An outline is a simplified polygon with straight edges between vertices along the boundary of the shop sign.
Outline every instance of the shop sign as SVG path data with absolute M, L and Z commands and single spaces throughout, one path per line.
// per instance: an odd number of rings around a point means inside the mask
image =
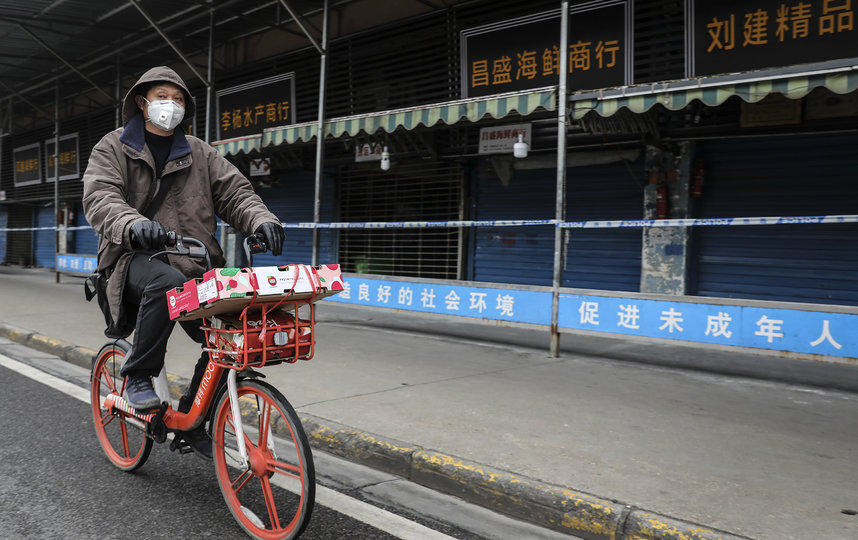
M 261 135 L 264 129 L 284 126 L 295 123 L 295 97 L 294 72 L 285 74 L 217 91 L 218 131 L 218 140 L 223 140 L 247 136 Z
M 59 166 L 59 180 L 76 179 L 80 177 L 78 153 L 78 133 L 74 133 L 67 135 L 61 136 L 59 142 L 59 152 L 58 156 Z M 46 169 L 46 173 L 45 177 L 47 182 L 52 182 L 56 179 L 55 158 L 55 147 L 56 141 L 53 137 L 45 141 Z
M 852 0 L 762 0 L 752 3 L 736 0 L 686 0 L 687 24 L 688 76 L 703 76 L 826 61 L 852 57 L 858 49 L 858 33 L 855 26 L 855 10 Z
M 461 32 L 462 68 L 462 97 L 479 97 L 501 93 L 539 88 L 558 84 L 559 74 L 560 10 L 551 11 L 468 29 Z M 604 0 L 570 7 L 568 38 L 568 85 L 571 90 L 592 89 L 626 85 L 632 81 L 631 1 L 626 0 Z
M 14 173 L 14 185 L 17 187 L 41 183 L 41 174 L 42 170 L 40 158 L 40 143 L 34 143 L 13 149 Z
M 251 177 L 264 176 L 270 175 L 271 169 L 270 158 L 260 158 L 256 159 L 251 159 L 249 168 Z
M 531 123 L 521 124 L 488 127 L 480 129 L 478 152 L 480 154 L 512 154 L 513 150 L 513 146 L 518 140 L 518 135 L 522 133 L 524 142 L 531 145 Z
M 380 161 L 382 157 L 383 147 L 382 143 L 369 142 L 362 144 L 355 144 L 355 163 L 376 161 Z

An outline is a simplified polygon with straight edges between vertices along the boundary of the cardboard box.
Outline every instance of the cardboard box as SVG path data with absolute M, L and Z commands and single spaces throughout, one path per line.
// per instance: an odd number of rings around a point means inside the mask
M 179 308 L 170 308 L 170 318 L 176 320 L 190 320 L 239 311 L 254 301 L 258 303 L 265 302 L 275 302 L 284 298 L 288 300 L 310 300 L 314 302 L 337 293 L 344 289 L 344 285 L 339 265 L 324 265 L 317 267 L 306 265 L 287 265 L 280 267 L 234 268 L 217 268 L 205 273 L 202 279 L 189 281 L 184 287 L 175 289 L 167 294 L 169 303 L 173 297 Z M 196 283 L 196 298 L 191 294 L 180 303 L 180 296 L 186 289 L 190 290 L 192 282 Z
M 198 295 L 200 304 L 227 298 L 251 296 L 256 292 L 252 282 L 252 268 L 215 268 L 205 273 L 198 287 Z
M 175 319 L 185 313 L 198 309 L 200 306 L 200 301 L 198 295 L 198 284 L 200 280 L 196 279 L 191 279 L 182 286 L 167 292 L 167 300 L 170 319 Z
M 253 267 L 251 282 L 259 295 L 289 295 L 301 293 L 310 293 L 319 292 L 322 287 L 315 268 L 308 265 L 300 265 L 296 264 L 277 267 Z

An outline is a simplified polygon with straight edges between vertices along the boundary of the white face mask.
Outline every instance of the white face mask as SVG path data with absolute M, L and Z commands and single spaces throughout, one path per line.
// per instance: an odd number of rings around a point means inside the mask
M 185 110 L 183 106 L 171 100 L 160 100 L 150 101 L 144 97 L 143 99 L 148 103 L 148 110 L 149 120 L 155 126 L 164 131 L 172 131 L 180 124 L 183 119 Z

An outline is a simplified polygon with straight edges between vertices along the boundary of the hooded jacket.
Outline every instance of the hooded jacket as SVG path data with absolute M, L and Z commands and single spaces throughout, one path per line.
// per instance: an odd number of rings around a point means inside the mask
M 123 304 L 122 296 L 127 268 L 133 254 L 129 234 L 132 223 L 148 220 L 144 215 L 164 178 L 170 182 L 168 193 L 152 219 L 162 224 L 166 230 L 201 240 L 209 251 L 214 267 L 224 266 L 223 253 L 215 237 L 218 217 L 248 236 L 264 222 L 281 222 L 266 207 L 249 182 L 236 168 L 202 140 L 185 134 L 182 125 L 175 129 L 170 153 L 160 178 L 156 178 L 153 154 L 145 143 L 143 115 L 134 99 L 142 88 L 154 82 L 169 82 L 181 88 L 185 95 L 185 119 L 193 119 L 196 107 L 195 102 L 183 81 L 172 69 L 161 66 L 145 72 L 125 96 L 122 109 L 124 126 L 105 135 L 93 148 L 84 176 L 83 208 L 87 220 L 99 235 L 98 256 L 98 271 L 108 276 L 107 293 L 110 315 L 106 334 L 110 337 L 127 337 L 134 329 L 135 310 Z M 169 255 L 168 262 L 189 277 L 200 277 L 205 269 L 201 260 Z

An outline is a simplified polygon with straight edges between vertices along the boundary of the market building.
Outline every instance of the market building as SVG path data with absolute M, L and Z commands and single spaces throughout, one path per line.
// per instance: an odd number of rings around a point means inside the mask
M 858 344 L 847 335 L 858 305 L 858 218 L 853 210 L 858 175 L 858 33 L 852 0 L 763 0 L 750 7 L 746 2 L 705 0 L 487 1 L 278 1 L 198 3 L 129 2 L 119 5 L 74 0 L 61 3 L 31 2 L 0 22 L 7 43 L 0 87 L 0 257 L 4 263 L 80 272 L 91 268 L 97 241 L 82 216 L 80 179 L 91 147 L 118 123 L 117 102 L 140 73 L 159 62 L 173 66 L 191 86 L 199 107 L 192 129 L 249 176 L 263 199 L 285 224 L 290 262 L 338 262 L 351 279 L 351 290 L 340 301 L 574 331 L 614 333 L 786 351 L 841 361 L 858 356 Z M 284 262 L 260 256 L 260 265 Z

